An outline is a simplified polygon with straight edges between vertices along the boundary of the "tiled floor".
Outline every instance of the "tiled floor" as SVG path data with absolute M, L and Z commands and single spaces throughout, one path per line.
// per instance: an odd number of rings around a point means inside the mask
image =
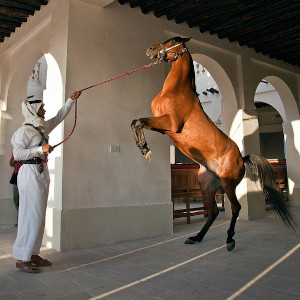
M 192 218 L 192 224 L 186 225 L 184 219 L 175 220 L 174 235 L 146 239 L 82 250 L 75 250 L 62 253 L 43 248 L 42 255 L 53 261 L 53 266 L 46 268 L 39 274 L 27 274 L 16 269 L 14 260 L 11 256 L 12 247 L 16 234 L 16 227 L 0 227 L 0 299 L 118 299 L 122 300 L 131 299 L 143 300 L 152 299 L 266 299 L 300 299 L 300 233 L 290 231 L 269 211 L 266 218 L 250 221 L 238 220 L 236 230 L 236 248 L 231 252 L 226 251 L 225 243 L 229 220 L 224 218 L 222 212 L 201 244 L 193 245 L 184 245 L 186 238 L 198 232 L 204 224 L 205 220 L 202 216 Z M 300 221 L 300 208 L 292 209 Z

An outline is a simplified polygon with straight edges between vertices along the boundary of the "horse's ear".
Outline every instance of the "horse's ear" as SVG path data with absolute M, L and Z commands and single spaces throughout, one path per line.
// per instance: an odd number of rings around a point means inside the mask
M 182 38 L 182 40 L 185 44 L 186 43 L 192 38 L 190 37 L 188 38 Z

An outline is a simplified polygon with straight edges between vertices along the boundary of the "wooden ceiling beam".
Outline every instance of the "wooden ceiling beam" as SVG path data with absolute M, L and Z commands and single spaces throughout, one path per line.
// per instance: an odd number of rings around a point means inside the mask
M 208 4 L 209 0 L 205 0 L 207 1 L 201 1 L 201 3 L 196 5 L 195 7 L 191 7 L 191 8 L 176 12 L 178 13 L 173 16 L 174 19 L 177 24 L 184 22 L 188 22 L 188 19 L 192 19 L 194 16 L 198 16 L 202 14 L 203 11 L 204 13 L 207 7 L 206 5 Z
M 40 5 L 37 5 L 31 4 L 27 1 L 26 3 L 20 1 L 12 0 L 1 0 L 0 3 L 1 4 L 6 5 L 10 7 L 13 7 L 21 9 L 32 10 L 38 10 L 40 9 Z
M 155 8 L 154 11 L 154 15 L 159 18 L 160 17 L 164 15 L 166 15 L 168 19 L 172 19 L 171 15 L 175 13 L 174 12 L 182 11 L 182 8 L 185 12 L 188 9 L 195 9 L 195 6 L 200 4 L 197 4 L 197 1 L 189 0 L 185 0 L 179 3 L 175 3 L 174 1 L 168 1 L 168 5 L 165 5 L 164 8 Z
M 14 17 L 9 16 L 2 13 L 0 13 L 0 23 L 3 22 L 11 22 L 16 24 L 16 26 L 20 26 L 17 24 L 21 24 L 21 23 L 26 21 L 26 18 L 22 18 Z
M 250 29 L 246 30 L 241 27 L 241 30 L 237 33 L 232 33 L 231 36 L 237 40 L 245 40 L 248 42 L 246 43 L 256 42 L 260 40 L 265 40 L 266 36 L 271 36 L 274 32 L 277 34 L 294 31 L 296 31 L 295 27 L 300 27 L 296 25 L 296 23 L 295 18 L 297 14 L 295 13 L 288 18 L 284 19 L 279 19 L 274 22 L 266 24 L 261 23 L 260 27 L 256 26 L 255 30 Z
M 284 37 L 280 36 L 276 39 L 265 41 L 263 41 L 251 44 L 251 46 L 256 48 L 259 51 L 257 52 L 269 51 L 274 47 L 283 47 L 286 42 L 290 43 L 289 44 L 289 45 L 298 43 L 297 42 L 296 40 L 300 37 L 300 33 L 298 32 L 294 33 L 296 34 L 293 33 Z
M 273 55 L 277 56 L 278 55 L 282 55 L 286 56 L 287 55 L 298 54 L 300 49 L 300 47 L 299 46 L 295 46 L 288 49 L 286 48 L 284 48 L 280 50 L 275 50 L 277 51 L 270 50 L 269 55 Z
M 6 9 L 1 8 L 1 4 L 0 7 L 0 14 L 3 14 L 11 18 L 26 19 L 27 19 L 28 15 L 25 13 L 18 13 L 10 11 Z
M 234 21 L 231 21 L 227 24 L 215 26 L 213 24 L 210 28 L 215 31 L 219 33 L 223 37 L 232 33 L 238 35 L 239 32 L 252 31 L 258 30 L 257 28 L 259 23 L 259 29 L 268 25 L 276 24 L 278 22 L 285 19 L 291 18 L 291 15 L 296 16 L 299 14 L 299 5 L 298 3 L 292 6 L 290 4 L 283 7 L 277 7 L 274 11 L 270 12 L 262 11 L 254 17 L 254 16 L 248 19 L 244 18 L 241 16 Z M 241 27 L 248 29 L 240 31 Z M 281 8 L 280 10 L 277 8 Z
M 290 38 L 282 43 L 280 39 L 272 44 L 272 50 L 278 50 L 283 48 L 281 47 L 288 48 L 292 47 L 295 45 L 300 45 L 300 34 L 299 32 L 298 36 L 288 37 Z M 267 51 L 270 50 L 270 46 L 269 48 L 267 45 L 261 48 L 261 52 Z
M 34 14 L 34 10 L 24 9 L 19 8 L 6 5 L 1 4 L 1 1 L 0 4 L 0 13 L 2 10 L 7 12 L 8 14 L 17 13 L 23 14 L 26 15 L 32 15 Z
M 294 47 L 288 48 L 278 49 L 273 51 L 273 50 L 268 51 L 268 53 L 263 53 L 264 55 L 275 56 L 282 56 L 287 57 L 288 55 L 293 56 L 293 58 L 299 53 L 300 55 L 300 47 L 296 45 Z
M 33 5 L 39 6 L 43 5 L 47 5 L 48 4 L 48 0 L 31 0 L 27 1 L 29 0 L 15 0 L 19 2 L 28 3 L 30 1 L 30 3 Z
M 15 29 L 10 29 L 0 26 L 0 33 L 3 34 L 8 34 L 9 37 L 10 33 L 15 31 Z
M 204 31 L 207 31 L 211 29 L 215 29 L 217 26 L 227 26 L 228 22 L 232 23 L 232 18 L 237 15 L 239 20 L 233 21 L 236 23 L 240 23 L 242 18 L 251 19 L 256 17 L 258 11 L 263 4 L 263 1 L 258 2 L 260 3 L 255 2 L 251 5 L 249 5 L 249 10 L 246 11 L 247 15 L 246 17 L 243 11 L 245 7 L 242 5 L 230 7 L 226 9 L 222 9 L 218 10 L 217 9 L 208 11 L 206 10 L 203 15 L 200 16 L 190 17 L 191 21 L 188 20 L 189 26 L 193 27 L 200 24 L 197 23 L 201 23 Z M 215 18 L 217 15 L 217 21 Z
M 118 0 L 119 4 L 124 5 L 125 4 L 130 2 L 127 0 Z
M 140 6 L 140 8 L 143 4 L 143 1 L 137 0 L 133 0 L 129 1 L 125 1 L 128 2 L 131 8 L 134 8 Z
M 276 43 L 280 38 L 281 43 L 286 40 L 288 41 L 292 39 L 290 38 L 298 34 L 300 27 L 300 25 L 299 25 L 295 27 L 292 26 L 288 29 L 281 31 L 277 30 L 279 31 L 274 30 L 274 33 L 271 34 L 265 33 L 265 36 L 261 37 L 256 40 L 249 36 L 242 39 L 238 39 L 241 46 L 247 45 L 262 44 L 266 44 L 270 43 L 271 44 Z
M 0 37 L 10 37 L 11 33 L 12 32 L 6 33 L 4 33 L 0 31 Z
M 7 20 L 4 21 L 0 20 L 0 27 L 3 25 L 9 25 L 13 28 L 18 27 L 20 27 L 22 23 L 13 21 Z
M 141 9 L 144 14 L 148 14 L 151 11 L 155 11 L 160 7 L 165 7 L 165 5 L 169 5 L 169 1 L 163 0 L 158 0 L 156 1 L 145 1 L 142 6 L 141 4 Z

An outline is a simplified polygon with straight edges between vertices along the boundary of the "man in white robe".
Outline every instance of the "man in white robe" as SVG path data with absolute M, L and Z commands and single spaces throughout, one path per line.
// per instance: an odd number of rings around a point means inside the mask
M 80 96 L 81 92 L 76 91 L 72 93 L 70 97 L 59 111 L 55 117 L 45 121 L 44 118 L 45 112 L 44 105 L 40 99 L 28 99 L 22 102 L 22 113 L 26 120 L 19 129 L 13 134 L 11 142 L 13 146 L 13 153 L 15 160 L 24 162 L 19 171 L 18 176 L 17 183 L 19 191 L 19 207 L 18 228 L 17 237 L 13 249 L 13 257 L 17 260 L 16 267 L 26 272 L 35 273 L 40 272 L 39 266 L 50 266 L 52 263 L 46 259 L 41 258 L 39 254 L 43 238 L 45 222 L 45 217 L 47 202 L 50 179 L 46 161 L 43 165 L 40 164 L 46 155 L 53 151 L 53 147 L 48 144 L 47 138 L 50 132 L 59 124 L 63 121 L 68 114 L 75 100 Z

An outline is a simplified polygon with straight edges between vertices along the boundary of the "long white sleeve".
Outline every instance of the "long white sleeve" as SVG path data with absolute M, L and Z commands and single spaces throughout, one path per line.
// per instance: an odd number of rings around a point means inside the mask
M 39 146 L 40 142 L 41 142 L 42 138 L 39 132 L 33 128 L 29 126 L 23 126 L 17 130 L 12 137 L 11 142 L 13 146 L 13 154 L 15 159 L 20 161 L 25 160 L 31 159 L 35 157 L 39 157 L 43 158 L 44 154 L 43 151 L 42 146 Z M 68 114 L 74 102 L 70 97 L 66 102 L 64 106 L 59 110 L 56 116 L 46 121 L 47 127 L 44 133 L 46 137 L 57 125 L 63 121 Z
M 72 99 L 68 98 L 66 102 L 63 107 L 59 110 L 56 116 L 52 118 L 45 122 L 47 123 L 45 133 L 46 136 L 59 124 L 63 121 L 70 111 L 72 106 L 73 106 L 74 102 Z

